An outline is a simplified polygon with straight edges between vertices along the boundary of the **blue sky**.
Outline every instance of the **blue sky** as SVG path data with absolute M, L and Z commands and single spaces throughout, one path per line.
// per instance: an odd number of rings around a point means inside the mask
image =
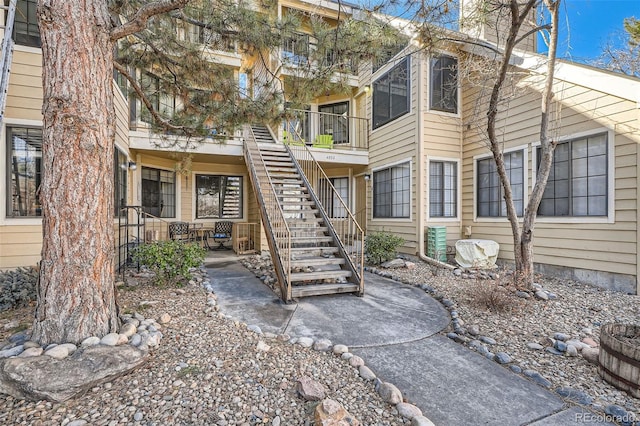
M 570 59 L 579 62 L 588 62 L 598 57 L 604 45 L 610 40 L 622 45 L 621 38 L 623 32 L 623 18 L 634 16 L 640 20 L 640 0 L 565 0 L 562 10 L 561 35 L 558 51 L 558 57 Z

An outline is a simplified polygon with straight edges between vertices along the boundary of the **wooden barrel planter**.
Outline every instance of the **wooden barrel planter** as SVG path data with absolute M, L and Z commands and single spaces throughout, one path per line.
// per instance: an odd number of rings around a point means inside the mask
M 613 323 L 604 325 L 601 329 L 599 359 L 599 373 L 602 378 L 619 389 L 624 390 L 636 398 L 640 398 L 640 326 L 636 325 L 620 324 Z

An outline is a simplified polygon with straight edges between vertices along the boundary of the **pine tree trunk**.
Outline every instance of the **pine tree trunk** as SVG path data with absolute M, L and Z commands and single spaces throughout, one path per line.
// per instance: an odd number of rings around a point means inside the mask
M 114 281 L 114 262 L 113 151 L 115 130 L 112 82 L 113 46 L 109 33 L 111 26 L 106 0 L 39 0 L 38 5 L 40 27 L 42 38 L 44 103 L 43 108 L 43 176 L 40 192 L 43 216 L 43 244 L 37 305 L 32 338 L 42 344 L 69 342 L 78 342 L 91 335 L 101 335 L 118 330 L 118 319 Z

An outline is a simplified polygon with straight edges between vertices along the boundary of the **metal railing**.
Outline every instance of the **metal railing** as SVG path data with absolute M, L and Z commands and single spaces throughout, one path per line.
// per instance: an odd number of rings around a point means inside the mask
M 359 285 L 359 294 L 364 294 L 364 241 L 365 233 L 358 223 L 350 209 L 332 183 L 307 146 L 303 145 L 288 145 L 287 149 L 290 153 L 307 186 L 310 190 L 309 194 L 315 202 L 326 223 L 330 223 L 329 230 L 336 240 L 341 254 L 345 259 L 347 267 L 351 269 L 353 281 Z M 329 199 L 332 205 L 330 210 L 338 215 L 329 215 L 327 211 Z
M 243 133 L 245 141 L 244 146 L 244 155 L 249 171 L 249 176 L 258 199 L 264 226 L 265 226 L 267 239 L 272 255 L 272 262 L 278 278 L 282 299 L 287 301 L 292 299 L 291 276 L 291 234 L 284 213 L 278 200 L 276 189 L 271 180 L 254 135 L 250 125 L 245 125 Z
M 285 142 L 294 142 L 294 144 L 304 144 L 314 146 L 319 140 L 319 136 L 330 136 L 333 148 L 338 149 L 349 149 L 364 150 L 368 149 L 368 119 L 344 114 L 335 114 L 293 109 L 289 109 L 283 124 Z

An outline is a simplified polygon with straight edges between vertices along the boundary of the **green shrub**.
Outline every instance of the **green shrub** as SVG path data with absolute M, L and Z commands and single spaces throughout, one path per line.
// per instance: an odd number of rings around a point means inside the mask
M 377 265 L 395 258 L 397 253 L 397 248 L 404 243 L 404 239 L 388 232 L 382 231 L 367 235 L 365 242 L 365 254 L 369 263 Z
M 146 266 L 154 272 L 156 283 L 161 285 L 172 284 L 176 284 L 183 280 L 187 280 L 192 277 L 188 269 L 201 265 L 204 260 L 206 252 L 203 248 L 196 244 L 192 243 L 188 244 L 178 241 L 169 240 L 143 244 L 136 248 L 133 254 L 133 260 Z

